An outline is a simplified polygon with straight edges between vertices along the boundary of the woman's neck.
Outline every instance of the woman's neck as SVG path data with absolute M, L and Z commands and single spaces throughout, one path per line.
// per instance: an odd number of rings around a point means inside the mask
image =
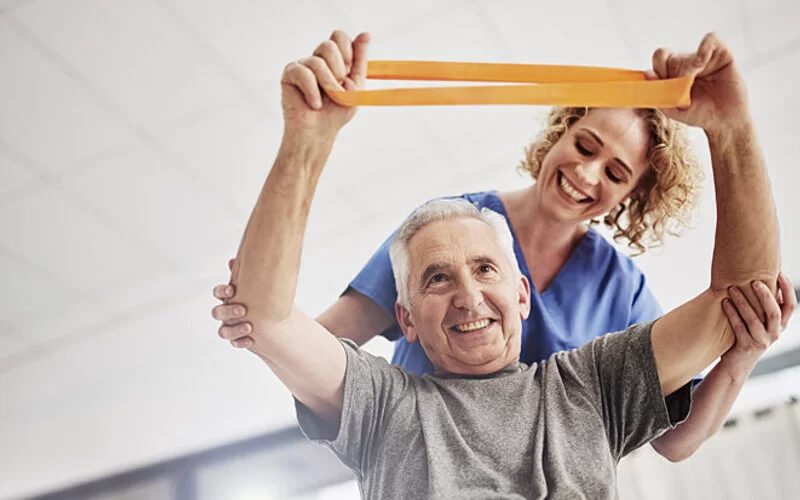
M 501 193 L 500 196 L 506 208 L 510 220 L 521 246 L 538 255 L 549 255 L 563 253 L 570 253 L 584 237 L 588 230 L 588 226 L 580 222 L 564 222 L 553 219 L 541 202 L 540 194 L 535 184 L 520 191 Z

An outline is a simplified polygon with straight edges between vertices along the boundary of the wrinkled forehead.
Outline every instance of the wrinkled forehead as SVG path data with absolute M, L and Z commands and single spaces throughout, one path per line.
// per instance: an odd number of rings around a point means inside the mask
M 436 265 L 459 266 L 468 264 L 479 258 L 489 258 L 499 263 L 505 262 L 506 258 L 501 245 L 493 228 L 479 219 L 462 217 L 445 219 L 429 224 L 420 230 L 410 239 L 408 247 L 412 275 L 417 275 L 430 265 Z

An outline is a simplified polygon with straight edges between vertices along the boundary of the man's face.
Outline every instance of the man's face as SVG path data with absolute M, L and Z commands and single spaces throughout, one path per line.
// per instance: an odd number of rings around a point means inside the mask
M 401 327 L 409 343 L 419 340 L 438 372 L 461 374 L 488 374 L 499 370 L 519 360 L 522 322 L 529 313 L 529 287 L 527 279 L 517 274 L 502 249 L 492 228 L 478 219 L 464 217 L 446 219 L 429 224 L 414 235 L 408 243 L 410 262 L 409 291 L 410 312 L 398 304 L 395 309 Z

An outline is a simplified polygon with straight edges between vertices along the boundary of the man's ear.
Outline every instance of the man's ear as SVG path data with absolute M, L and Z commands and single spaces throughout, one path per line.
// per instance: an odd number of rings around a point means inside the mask
M 530 284 L 527 278 L 521 274 L 518 289 L 518 296 L 520 311 L 520 316 L 523 321 L 527 319 L 530 313 L 531 304 L 530 293 Z
M 418 338 L 417 331 L 410 311 L 403 306 L 399 302 L 395 302 L 395 314 L 399 325 L 406 339 L 410 344 L 416 342 Z

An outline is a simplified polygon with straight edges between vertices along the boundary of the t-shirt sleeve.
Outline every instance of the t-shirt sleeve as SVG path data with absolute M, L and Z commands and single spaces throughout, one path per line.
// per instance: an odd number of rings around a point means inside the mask
M 596 386 L 584 384 L 584 388 L 595 392 L 595 401 L 604 423 L 612 453 L 618 460 L 685 420 L 689 413 L 691 402 L 691 382 L 666 398 L 663 394 L 652 349 L 651 336 L 652 322 L 635 325 L 622 332 L 612 333 L 599 337 L 568 355 L 567 360 L 571 362 L 581 382 L 592 381 Z M 582 373 L 585 369 L 595 373 Z
M 385 359 L 371 355 L 348 339 L 339 339 L 345 347 L 347 364 L 345 376 L 343 402 L 339 428 L 334 430 L 299 401 L 295 400 L 295 405 L 299 427 L 308 439 L 324 445 L 330 449 L 349 467 L 361 476 L 373 466 L 390 415 L 399 402 L 413 392 L 408 390 L 410 376 L 399 368 L 389 365 Z
M 383 243 L 371 257 L 367 263 L 350 283 L 348 288 L 356 291 L 368 297 L 383 308 L 394 318 L 395 314 L 395 304 L 397 300 L 397 292 L 389 252 L 390 245 L 395 236 L 396 230 Z M 402 337 L 402 332 L 396 323 L 381 334 L 390 340 L 396 340 Z

